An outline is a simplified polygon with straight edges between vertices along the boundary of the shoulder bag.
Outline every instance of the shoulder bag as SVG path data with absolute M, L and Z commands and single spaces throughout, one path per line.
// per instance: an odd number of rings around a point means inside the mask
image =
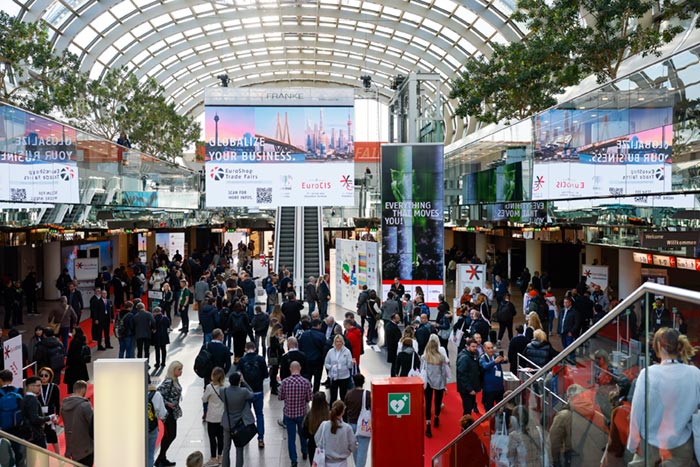
M 330 425 L 330 421 L 323 422 L 323 427 L 318 429 L 323 429 L 320 441 L 315 450 L 313 464 L 312 462 L 311 467 L 326 467 L 325 440 L 326 428 Z
M 67 305 L 61 317 L 58 321 L 54 321 L 53 319 L 48 323 L 48 327 L 52 329 L 54 333 L 55 336 L 59 336 L 60 329 L 62 321 L 66 314 L 68 309 L 69 305 Z
M 371 414 L 370 410 L 366 406 L 366 397 L 367 391 L 363 389 L 361 410 L 359 415 L 357 424 L 356 435 L 362 437 L 371 437 Z
M 243 447 L 247 445 L 257 433 L 257 428 L 254 422 L 245 426 L 242 416 L 234 426 L 231 422 L 231 415 L 227 401 L 226 391 L 224 391 L 224 398 L 225 408 L 229 423 L 231 440 L 236 447 Z

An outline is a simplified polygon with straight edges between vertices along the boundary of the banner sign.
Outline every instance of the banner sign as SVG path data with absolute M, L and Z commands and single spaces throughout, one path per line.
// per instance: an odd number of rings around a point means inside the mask
M 461 296 L 462 292 L 466 286 L 473 290 L 475 287 L 479 287 L 483 292 L 486 279 L 486 265 L 482 264 L 457 264 L 456 275 L 456 293 L 457 297 Z
M 637 252 L 633 252 L 633 260 L 636 262 L 643 264 L 652 264 L 653 261 L 652 254 Z
M 382 300 L 386 295 L 397 276 L 408 291 L 420 286 L 423 290 L 427 304 L 438 304 L 438 296 L 443 290 L 444 255 L 443 170 L 443 144 L 418 144 L 394 145 L 382 145 L 381 158 L 382 184 Z
M 700 260 L 696 259 L 678 257 L 676 260 L 676 265 L 678 269 L 685 269 L 689 270 L 700 271 Z
M 206 139 L 205 170 L 207 207 L 246 207 L 275 208 L 281 206 L 354 206 L 354 90 L 344 88 L 215 88 L 205 92 L 205 127 Z
M 21 388 L 23 385 L 22 344 L 22 336 L 16 336 L 3 342 L 3 352 L 4 368 L 12 371 L 13 376 L 12 385 Z
M 544 201 L 534 201 L 530 202 L 510 203 L 500 203 L 487 206 L 492 211 L 489 216 L 493 221 L 507 221 L 519 223 L 526 223 L 538 225 L 544 225 L 547 221 L 547 203 Z
M 99 271 L 99 258 L 76 258 L 74 264 L 74 278 L 79 281 L 88 281 L 96 279 Z
M 700 231 L 678 232 L 672 232 L 664 231 L 662 232 L 642 232 L 640 235 L 641 246 L 645 248 L 672 248 L 697 247 L 700 243 Z
M 596 285 L 600 286 L 603 291 L 608 287 L 609 277 L 608 266 L 588 265 L 584 264 L 582 267 L 582 276 L 586 276 L 586 284 L 591 291 Z
M 76 161 L 77 155 L 76 130 L 41 117 L 0 104 L 0 199 L 15 202 L 56 203 L 79 203 L 79 175 Z
M 653 259 L 652 263 L 655 265 L 668 267 L 672 268 L 676 268 L 676 257 L 672 256 L 660 255 L 653 255 Z
M 370 162 L 379 162 L 381 153 L 381 142 L 355 142 L 355 160 L 357 163 Z
M 360 286 L 367 285 L 368 290 L 372 289 L 379 292 L 379 271 L 378 267 L 379 247 L 377 242 L 356 241 L 340 239 L 336 239 L 335 259 L 336 265 L 336 274 L 334 278 L 335 292 L 336 303 L 346 309 L 355 310 L 360 291 Z

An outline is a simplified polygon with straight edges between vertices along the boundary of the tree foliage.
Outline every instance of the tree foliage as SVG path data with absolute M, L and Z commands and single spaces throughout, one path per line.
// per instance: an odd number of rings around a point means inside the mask
M 44 23 L 25 23 L 0 11 L 0 100 L 43 114 L 61 113 L 70 123 L 83 130 L 112 141 L 123 131 L 128 134 L 133 147 L 151 155 L 172 158 L 182 155 L 185 148 L 197 140 L 201 130 L 199 124 L 191 117 L 178 114 L 173 103 L 164 96 L 164 89 L 152 78 L 141 80 L 133 73 L 124 68 L 109 69 L 98 79 L 91 80 L 86 73 L 81 72 L 79 58 L 66 50 L 58 56 L 53 51 Z
M 630 55 L 659 53 L 659 48 L 684 30 L 677 20 L 686 20 L 700 10 L 700 0 L 689 0 L 667 3 L 662 11 L 655 12 L 658 2 L 651 0 L 519 0 L 518 9 L 510 19 L 526 25 L 530 32 L 522 42 L 494 46 L 491 58 L 471 58 L 464 66 L 464 70 L 453 82 L 450 97 L 458 99 L 457 113 L 461 116 L 471 116 L 484 123 L 493 123 L 516 118 L 520 119 L 555 104 L 555 96 L 569 86 L 576 85 L 586 76 L 594 74 L 600 83 L 617 78 L 621 63 Z

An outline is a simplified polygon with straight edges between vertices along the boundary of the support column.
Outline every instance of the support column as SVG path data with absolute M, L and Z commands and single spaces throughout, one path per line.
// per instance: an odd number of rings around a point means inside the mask
M 626 249 L 618 249 L 619 258 L 618 287 L 619 288 L 618 297 L 621 299 L 629 295 L 641 285 L 641 272 L 642 264 L 638 263 L 633 260 L 633 251 Z
M 602 247 L 599 246 L 586 244 L 585 247 L 585 252 L 586 264 L 590 265 L 594 265 L 594 260 L 596 260 L 598 265 L 602 264 Z
M 526 240 L 525 245 L 526 266 L 527 266 L 532 275 L 535 271 L 541 271 L 541 247 L 542 243 L 541 240 Z
M 55 288 L 56 281 L 60 274 L 63 266 L 61 260 L 61 241 L 50 242 L 43 245 L 43 264 L 44 300 L 56 300 L 60 298 L 60 292 Z M 69 271 L 72 278 L 73 272 Z
M 487 243 L 488 239 L 486 234 L 480 233 L 475 233 L 475 254 L 482 262 L 486 262 L 487 248 Z

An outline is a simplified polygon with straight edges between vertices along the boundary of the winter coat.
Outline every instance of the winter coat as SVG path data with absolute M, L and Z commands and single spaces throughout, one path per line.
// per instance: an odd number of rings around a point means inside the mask
M 87 365 L 82 358 L 82 347 L 86 344 L 86 340 L 84 336 L 71 339 L 67 356 L 67 366 L 64 377 L 64 382 L 69 386 L 80 380 L 89 381 L 89 376 Z
M 543 367 L 551 360 L 552 354 L 552 348 L 548 341 L 540 342 L 536 340 L 532 340 L 527 346 L 524 353 L 524 356 L 539 367 Z
M 456 379 L 458 392 L 463 393 L 469 393 L 473 391 L 479 392 L 481 389 L 479 361 L 478 361 L 478 353 L 471 354 L 467 349 L 460 351 L 457 357 L 456 368 Z
M 93 431 L 93 410 L 88 399 L 79 396 L 71 395 L 64 399 L 61 413 L 65 427 L 66 449 L 65 456 L 74 459 L 82 459 L 94 452 Z
M 397 376 L 406 377 L 411 369 L 420 369 L 421 359 L 418 354 L 414 351 L 413 347 L 406 347 L 404 346 L 401 351 L 397 354 L 396 359 L 391 369 L 391 376 Z
M 165 315 L 161 314 L 154 315 L 155 325 L 155 332 L 152 336 L 151 340 L 151 344 L 155 346 L 159 346 L 166 345 L 170 343 L 168 330 L 170 326 L 171 322 Z

